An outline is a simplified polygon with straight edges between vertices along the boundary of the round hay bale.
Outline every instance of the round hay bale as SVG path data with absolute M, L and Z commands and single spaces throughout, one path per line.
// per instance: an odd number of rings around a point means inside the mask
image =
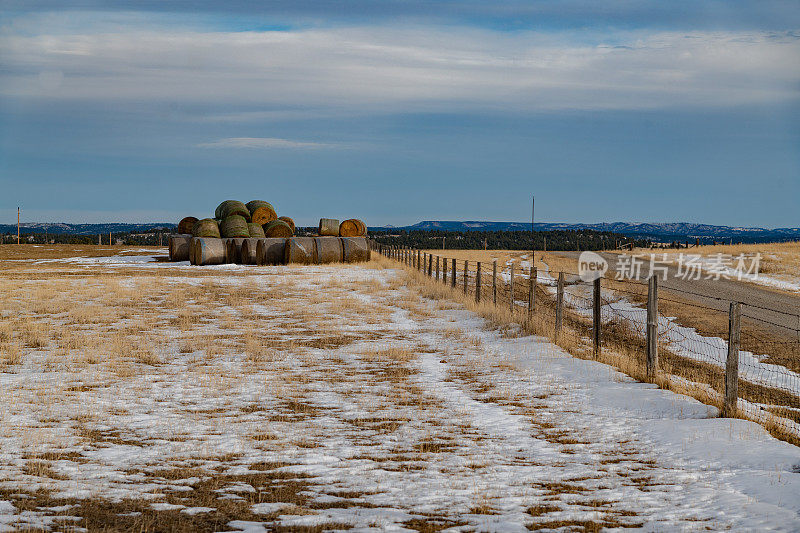
M 350 263 L 366 261 L 370 261 L 370 250 L 366 238 L 362 237 L 347 237 L 345 238 L 341 238 L 343 247 L 343 255 L 344 261 Z
M 252 214 L 257 208 L 262 207 L 267 207 L 274 212 L 274 207 L 268 202 L 261 200 L 252 200 L 247 202 L 246 206 L 250 212 Z
M 215 212 L 215 218 L 224 220 L 233 215 L 239 215 L 245 218 L 248 223 L 251 219 L 251 215 L 249 210 L 245 204 L 239 201 L 233 200 L 226 200 L 220 204 Z
M 319 222 L 318 231 L 318 236 L 339 236 L 339 220 L 333 219 L 321 218 Z
M 251 222 L 256 224 L 263 225 L 277 219 L 277 216 L 274 210 L 269 206 L 260 206 L 251 212 Z
M 169 238 L 169 255 L 170 261 L 176 262 L 179 261 L 188 261 L 190 258 L 190 247 L 192 236 L 190 235 L 171 235 Z
M 275 220 L 263 226 L 265 237 L 271 238 L 273 237 L 290 238 L 293 234 L 293 230 L 287 223 L 282 220 Z
M 257 242 L 263 239 L 255 238 L 249 238 L 247 239 L 243 239 L 240 252 L 241 264 L 252 265 L 257 264 Z
M 232 215 L 224 219 L 219 228 L 221 237 L 226 238 L 249 238 L 250 235 L 247 221 L 241 215 Z
M 361 235 L 359 236 L 366 236 L 367 234 L 367 227 L 365 223 L 362 220 L 358 219 L 352 219 L 354 220 L 360 225 L 361 229 Z
M 178 223 L 177 230 L 177 234 L 191 234 L 194 224 L 199 220 L 195 217 L 190 216 L 184 218 Z
M 343 262 L 343 248 L 341 240 L 339 237 L 316 237 L 315 240 L 317 254 L 317 263 L 322 264 L 326 263 Z
M 193 259 L 192 264 L 199 265 L 216 265 L 225 263 L 225 241 L 218 238 L 193 238 L 192 243 L 194 248 L 192 253 Z
M 284 222 L 291 227 L 292 235 L 296 232 L 296 227 L 295 223 L 292 218 L 291 218 L 287 216 L 280 216 L 282 217 L 278 217 L 278 220 L 284 221 Z
M 285 257 L 285 263 L 313 264 L 316 263 L 316 242 L 314 237 L 294 237 L 286 240 Z
M 196 222 L 193 227 L 191 233 L 193 237 L 214 238 L 220 238 L 220 232 L 218 224 L 216 220 L 208 218 L 202 219 Z
M 199 239 L 194 237 L 190 240 L 189 247 L 189 260 L 191 265 L 195 265 L 196 264 L 195 259 L 195 249 L 196 241 Z
M 259 224 L 255 224 L 251 222 L 247 225 L 247 229 L 250 233 L 250 239 L 262 239 L 267 236 L 264 234 L 264 228 Z
M 339 227 L 339 236 L 344 237 L 356 237 L 365 235 L 365 227 L 361 221 L 356 219 L 349 219 L 342 222 Z
M 258 265 L 276 265 L 285 263 L 285 251 L 287 238 L 268 238 L 263 239 L 257 239 L 256 248 L 256 257 Z
M 225 263 L 232 264 L 242 264 L 242 257 L 241 255 L 242 245 L 245 238 L 228 238 L 223 240 L 225 243 Z

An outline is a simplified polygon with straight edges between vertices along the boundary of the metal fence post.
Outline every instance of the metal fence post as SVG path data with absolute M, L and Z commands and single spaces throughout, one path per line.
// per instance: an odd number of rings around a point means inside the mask
M 647 349 L 646 366 L 647 376 L 651 378 L 657 374 L 658 370 L 658 347 L 657 343 L 658 329 L 658 306 L 657 304 L 658 298 L 657 294 L 658 290 L 658 276 L 652 275 L 649 280 L 647 307 L 647 329 L 646 333 L 647 339 Z
M 601 353 L 601 278 L 597 278 L 594 282 L 593 301 L 593 350 L 594 358 L 597 359 Z
M 557 295 L 555 315 L 555 339 L 557 342 L 561 333 L 562 325 L 563 302 L 564 290 L 564 272 L 559 272 L 557 284 Z
M 475 299 L 476 303 L 480 302 L 481 290 L 481 262 L 477 262 L 476 279 L 476 292 Z
M 738 370 L 740 339 L 740 329 L 741 307 L 739 302 L 730 303 L 729 318 L 729 328 L 728 351 L 726 365 L 724 402 L 721 414 L 722 417 L 732 418 L 736 416 L 737 410 L 738 388 Z

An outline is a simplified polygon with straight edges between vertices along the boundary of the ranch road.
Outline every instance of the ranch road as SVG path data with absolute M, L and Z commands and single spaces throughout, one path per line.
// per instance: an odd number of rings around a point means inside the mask
M 659 279 L 659 288 L 681 290 L 680 296 L 695 303 L 727 312 L 731 301 L 737 301 L 748 304 L 742 307 L 742 317 L 758 319 L 760 325 L 781 337 L 797 335 L 797 331 L 800 327 L 800 296 L 774 291 L 749 283 L 726 279 L 713 280 L 709 279 L 687 280 L 677 277 L 677 265 L 670 265 L 667 280 Z M 608 262 L 610 276 L 615 274 L 620 255 L 612 253 L 600 253 Z M 555 255 L 576 259 L 576 269 L 579 252 L 550 252 Z M 643 276 L 647 276 L 647 267 L 645 264 L 642 269 Z

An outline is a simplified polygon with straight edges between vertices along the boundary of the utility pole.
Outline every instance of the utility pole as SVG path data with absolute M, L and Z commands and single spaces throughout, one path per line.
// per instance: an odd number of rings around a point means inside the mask
M 17 243 L 19 246 L 20 242 L 20 208 L 18 205 L 18 213 L 17 232 Z

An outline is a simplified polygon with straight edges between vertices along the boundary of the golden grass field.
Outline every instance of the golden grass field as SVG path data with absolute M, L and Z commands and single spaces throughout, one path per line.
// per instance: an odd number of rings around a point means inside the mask
M 1 246 L 0 251 L 0 410 L 0 499 L 16 509 L 10 524 L 17 529 L 113 531 L 216 531 L 247 523 L 266 523 L 275 531 L 317 531 L 363 527 L 436 531 L 448 527 L 477 529 L 512 518 L 533 528 L 584 530 L 638 526 L 650 521 L 686 528 L 700 522 L 714 529 L 724 522 L 674 513 L 700 499 L 681 480 L 684 473 L 637 443 L 628 422 L 615 410 L 585 413 L 581 391 L 596 391 L 598 377 L 608 386 L 636 385 L 623 373 L 643 379 L 637 348 L 603 351 L 603 367 L 575 367 L 588 383 L 563 382 L 549 365 L 597 364 L 567 356 L 592 359 L 583 318 L 566 317 L 564 334 L 552 345 L 553 316 L 542 291 L 532 321 L 521 311 L 480 301 L 375 254 L 369 264 L 314 267 L 190 267 L 158 262 L 125 262 L 143 255 L 161 257 L 164 249 L 86 246 Z M 661 387 L 688 392 L 714 405 L 715 397 L 665 376 L 656 381 Z M 525 252 L 468 252 L 500 262 L 524 261 Z M 677 399 L 674 416 L 713 409 Z M 629 507 L 631 491 L 651 501 L 648 507 Z M 745 438 L 763 438 L 755 425 L 736 429 Z M 667 367 L 678 376 L 695 376 L 698 369 Z M 672 500 L 677 485 L 688 498 L 682 505 Z M 521 279 L 514 299 L 524 299 L 525 285 Z M 535 366 L 523 361 L 534 354 Z

